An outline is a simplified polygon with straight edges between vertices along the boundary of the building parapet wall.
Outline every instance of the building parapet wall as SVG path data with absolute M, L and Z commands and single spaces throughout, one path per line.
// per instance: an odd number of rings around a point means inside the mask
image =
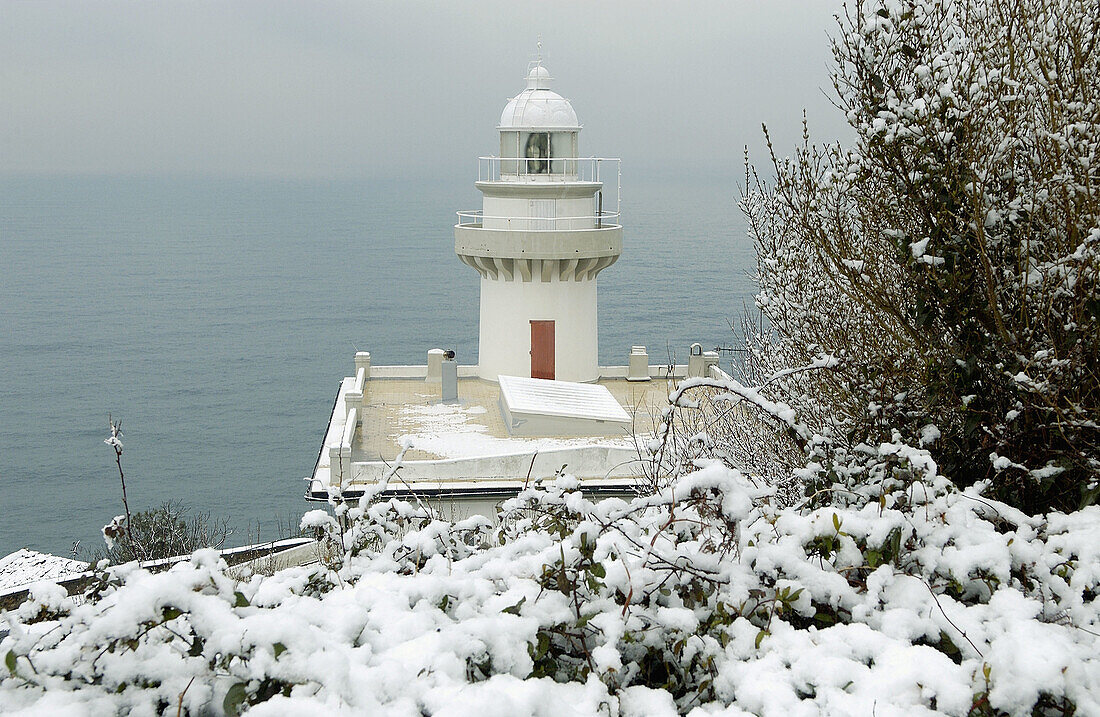
M 429 368 L 425 365 L 392 365 L 390 366 L 373 366 L 365 386 L 371 381 L 380 380 L 395 380 L 426 379 Z M 655 379 L 679 379 L 687 377 L 688 364 L 677 364 L 672 367 L 671 374 L 668 365 L 659 365 L 655 364 L 648 367 L 649 375 Z M 626 379 L 630 368 L 626 365 L 599 366 L 599 376 L 603 379 Z M 460 379 L 472 379 L 478 377 L 478 365 L 458 365 L 458 375 Z M 352 383 L 344 397 L 346 399 L 355 395 L 354 377 L 346 377 Z
M 428 375 L 428 365 L 390 365 L 392 366 L 372 366 L 370 380 L 404 379 L 426 379 Z M 478 365 L 458 365 L 458 372 L 459 378 L 477 378 Z
M 648 365 L 648 375 L 654 379 L 681 379 L 687 377 L 688 364 L 678 364 L 671 367 L 671 373 L 669 365 Z M 623 366 L 599 366 L 600 379 L 628 379 L 630 367 L 624 364 Z
M 421 482 L 440 483 L 453 481 L 484 480 L 501 480 L 522 481 L 528 474 L 530 481 L 552 477 L 561 470 L 563 464 L 568 466 L 568 472 L 579 477 L 634 477 L 642 474 L 637 448 L 605 445 L 584 446 L 500 455 L 453 459 L 411 461 L 401 465 L 401 477 L 406 483 Z M 362 487 L 358 484 L 376 484 L 394 467 L 382 462 L 355 462 L 351 469 L 351 488 Z

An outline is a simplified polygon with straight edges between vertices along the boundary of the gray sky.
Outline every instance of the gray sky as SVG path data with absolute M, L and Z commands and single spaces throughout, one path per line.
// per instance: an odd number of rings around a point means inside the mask
M 693 172 L 740 176 L 745 144 L 757 163 L 765 162 L 760 123 L 767 123 L 780 154 L 788 154 L 801 139 L 801 111 L 806 108 L 815 142 L 847 137 L 842 115 L 829 104 L 829 36 L 835 34 L 839 0 L 733 0 L 709 2 L 577 1 L 400 2 L 166 1 L 155 2 L 0 0 L 0 173 L 195 174 L 294 177 L 344 177 L 440 174 L 464 176 L 476 171 L 476 156 L 497 152 L 494 129 L 507 98 L 521 91 L 526 68 L 542 35 L 544 63 L 556 78 L 552 88 L 571 99 L 583 125 L 582 155 L 622 156 L 625 168 L 655 177 Z

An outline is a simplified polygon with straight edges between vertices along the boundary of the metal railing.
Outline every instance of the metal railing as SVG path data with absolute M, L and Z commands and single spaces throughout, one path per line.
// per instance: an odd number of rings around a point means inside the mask
M 549 182 L 604 181 L 601 177 L 614 172 L 617 185 L 621 180 L 621 160 L 617 158 L 590 157 L 578 158 L 551 157 L 547 158 L 529 158 L 484 156 L 478 158 L 479 164 L 478 181 L 528 181 Z
M 458 226 L 484 226 L 488 228 L 554 231 L 564 229 L 597 229 L 618 224 L 607 224 L 607 220 L 615 220 L 621 215 L 621 160 L 617 158 L 590 157 L 578 158 L 515 158 L 488 156 L 479 158 L 478 182 L 557 183 L 584 182 L 601 182 L 605 186 L 595 195 L 591 215 L 551 217 L 485 215 L 481 210 L 458 211 Z M 604 196 L 609 187 L 611 177 L 613 177 L 615 192 L 614 201 Z M 605 206 L 614 206 L 614 210 L 604 210 Z M 529 168 L 546 171 L 528 172 Z
M 523 216 L 504 216 L 484 215 L 483 210 L 467 210 L 455 212 L 459 219 L 457 227 L 484 227 L 485 220 L 489 220 L 490 228 L 509 230 L 540 231 L 553 231 L 583 229 L 615 228 L 619 226 L 616 222 L 606 222 L 620 217 L 620 212 L 600 212 L 590 216 L 541 217 Z

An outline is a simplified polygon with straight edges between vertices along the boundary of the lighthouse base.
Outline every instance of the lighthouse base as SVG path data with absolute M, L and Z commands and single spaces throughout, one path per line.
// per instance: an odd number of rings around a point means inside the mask
M 549 281 L 510 281 L 485 277 L 481 280 L 479 350 L 479 377 L 494 381 L 501 375 L 531 377 L 533 365 L 539 377 L 579 382 L 591 382 L 598 380 L 597 280 L 560 280 L 555 276 Z M 545 374 L 547 365 L 552 367 L 552 376 Z M 551 328 L 544 322 L 554 322 Z

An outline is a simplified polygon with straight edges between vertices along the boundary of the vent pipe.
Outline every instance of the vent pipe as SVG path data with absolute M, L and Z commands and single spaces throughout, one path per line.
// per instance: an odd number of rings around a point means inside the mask
M 449 350 L 443 353 L 440 369 L 441 387 L 441 399 L 443 403 L 456 403 L 458 399 L 458 367 L 455 357 L 455 351 Z

